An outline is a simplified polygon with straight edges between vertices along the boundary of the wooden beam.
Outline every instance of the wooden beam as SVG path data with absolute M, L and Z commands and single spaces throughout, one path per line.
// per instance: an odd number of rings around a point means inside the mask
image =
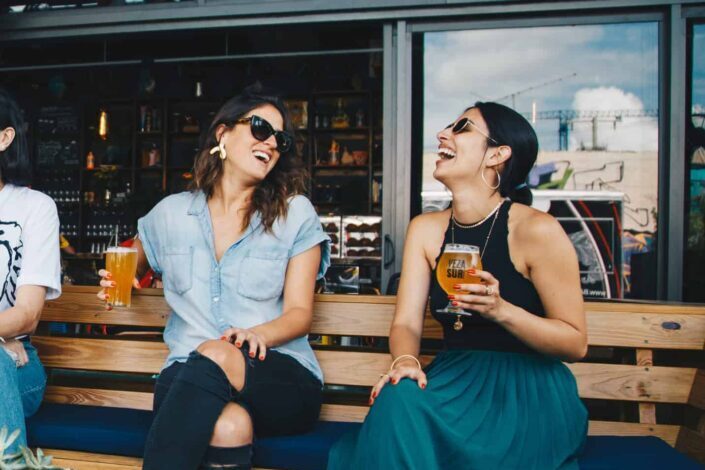
M 656 424 L 656 407 L 655 403 L 639 403 L 639 422 L 647 424 Z M 638 366 L 645 367 L 647 371 L 649 367 L 653 367 L 653 351 L 646 349 L 636 349 L 636 361 Z

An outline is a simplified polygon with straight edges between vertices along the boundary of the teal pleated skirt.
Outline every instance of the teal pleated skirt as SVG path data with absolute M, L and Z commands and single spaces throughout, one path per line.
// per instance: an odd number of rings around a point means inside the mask
M 404 379 L 397 384 L 384 387 L 359 431 L 346 435 L 333 446 L 329 456 L 328 470 L 351 469 L 422 469 L 426 470 L 487 469 L 520 469 L 525 470 L 578 469 L 577 458 L 585 441 L 587 430 L 587 412 L 578 395 L 575 379 L 567 367 L 558 360 L 538 355 L 504 352 L 463 350 L 442 352 L 427 368 L 428 385 L 425 390 L 420 389 L 415 381 Z

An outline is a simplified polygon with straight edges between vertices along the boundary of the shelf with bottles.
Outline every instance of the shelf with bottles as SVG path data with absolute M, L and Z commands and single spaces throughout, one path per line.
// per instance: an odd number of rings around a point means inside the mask
M 312 127 L 314 131 L 320 131 L 324 132 L 333 131 L 347 131 L 354 130 L 366 132 L 369 125 L 369 98 L 366 93 L 354 94 L 326 94 L 314 93 L 314 114 L 312 122 Z
M 77 223 L 65 223 L 61 222 L 60 225 L 59 230 L 61 234 L 68 238 L 76 238 L 80 236 L 80 225 Z

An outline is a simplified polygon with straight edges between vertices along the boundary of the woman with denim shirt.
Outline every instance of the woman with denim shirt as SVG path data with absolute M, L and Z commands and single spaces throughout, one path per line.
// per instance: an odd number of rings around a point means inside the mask
M 34 414 L 42 401 L 46 383 L 46 375 L 35 348 L 31 345 L 29 335 L 36 329 L 45 300 L 60 297 L 59 220 L 55 203 L 48 196 L 28 188 L 31 178 L 31 167 L 24 123 L 19 107 L 6 91 L 0 90 L 0 428 L 7 427 L 10 432 L 20 430 L 19 438 L 5 451 L 6 455 L 14 453 L 19 445 L 26 445 L 25 418 Z
M 156 385 L 154 402 L 155 418 L 147 438 L 144 462 L 144 469 L 250 468 L 253 437 L 303 433 L 315 425 L 321 405 L 322 373 L 307 339 L 312 321 L 315 280 L 322 277 L 329 263 L 329 241 L 311 204 L 303 195 L 304 177 L 295 160 L 291 126 L 285 109 L 277 98 L 265 95 L 258 84 L 227 102 L 214 117 L 194 165 L 194 190 L 166 197 L 138 222 L 139 274 L 150 267 L 163 276 L 165 298 L 172 310 L 163 337 L 169 348 L 169 356 Z M 102 271 L 101 287 L 110 287 L 110 274 Z M 98 296 L 109 302 L 104 290 Z

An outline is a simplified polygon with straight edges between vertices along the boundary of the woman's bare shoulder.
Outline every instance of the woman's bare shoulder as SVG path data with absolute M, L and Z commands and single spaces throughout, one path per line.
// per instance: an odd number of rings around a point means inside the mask
M 551 215 L 523 204 L 513 204 L 511 208 L 510 221 L 514 227 L 514 232 L 521 241 L 528 243 L 539 243 L 544 244 L 548 242 L 562 240 L 566 238 L 566 234 L 559 222 Z

